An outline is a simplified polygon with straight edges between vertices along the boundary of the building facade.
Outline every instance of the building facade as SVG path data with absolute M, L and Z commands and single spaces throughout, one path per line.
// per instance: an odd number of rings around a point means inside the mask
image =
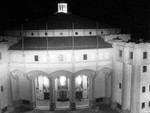
M 149 106 L 150 105 L 148 93 L 149 87 L 148 81 L 149 49 L 149 43 L 143 44 L 127 43 L 128 39 L 130 39 L 130 35 L 126 34 L 121 34 L 121 29 L 110 27 L 110 26 L 69 13 L 67 7 L 67 3 L 61 1 L 58 5 L 58 12 L 46 18 L 24 24 L 12 30 L 5 31 L 0 43 L 0 112 L 10 111 L 19 106 L 27 106 L 33 109 L 46 109 L 50 110 L 65 109 L 69 109 L 74 110 L 80 108 L 93 107 L 101 103 L 111 104 L 111 107 L 116 109 L 121 112 L 126 113 L 146 113 L 150 111 Z

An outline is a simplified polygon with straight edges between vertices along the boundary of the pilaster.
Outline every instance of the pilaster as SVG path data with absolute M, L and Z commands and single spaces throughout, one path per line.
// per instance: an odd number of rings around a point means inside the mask
M 95 100 L 95 78 L 96 76 L 92 78 L 92 107 L 95 107 L 95 103 L 96 105 Z
M 115 85 L 116 76 L 115 75 L 116 71 L 115 73 L 115 67 L 116 67 L 114 59 L 113 58 L 113 63 L 111 64 L 113 64 L 112 68 L 112 72 L 111 83 L 111 108 L 114 109 L 116 108 L 115 95 L 116 90 Z
M 75 110 L 76 109 L 75 96 L 75 78 L 76 77 L 72 76 L 70 82 L 71 83 L 70 86 L 71 84 L 70 91 L 70 108 L 71 110 Z
M 110 94 L 109 90 L 111 90 L 111 86 L 108 85 L 111 83 L 108 83 L 112 81 L 110 80 L 111 78 L 110 74 L 112 73 L 106 73 L 105 76 L 105 96 L 104 101 L 106 104 L 110 104 L 111 101 Z
M 54 89 L 55 85 L 54 87 L 55 82 L 54 84 L 54 79 L 51 77 L 49 78 L 50 82 L 49 81 L 50 86 L 49 84 L 50 88 L 49 90 L 50 96 L 50 109 L 51 111 L 55 110 L 56 107 L 55 102 L 55 94 L 53 93 L 55 93 Z
M 12 86 L 11 79 L 11 74 L 9 77 L 9 87 L 10 85 L 9 94 L 9 103 L 8 107 L 7 107 L 9 112 L 13 112 L 14 110 L 13 95 L 12 91 L 12 87 L 11 84 Z
M 131 109 L 130 113 L 140 113 L 140 80 L 141 70 L 141 66 L 133 66 L 132 69 L 131 86 L 131 100 L 130 109 Z
M 128 100 L 128 95 L 127 95 L 130 90 L 129 91 L 128 84 L 128 80 L 129 82 L 127 73 L 128 71 L 126 67 L 126 65 L 127 64 L 123 63 L 123 70 L 122 83 L 122 113 L 129 113 L 129 109 L 127 108 Z

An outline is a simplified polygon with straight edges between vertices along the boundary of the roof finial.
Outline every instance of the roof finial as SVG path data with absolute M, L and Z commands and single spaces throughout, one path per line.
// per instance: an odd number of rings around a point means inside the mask
M 66 0 L 60 0 L 60 2 L 58 4 L 58 13 L 68 13 L 68 8 Z

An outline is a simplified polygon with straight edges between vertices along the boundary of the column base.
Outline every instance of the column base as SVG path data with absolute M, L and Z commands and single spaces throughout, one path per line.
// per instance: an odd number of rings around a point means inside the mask
M 15 108 L 16 107 L 20 107 L 22 105 L 22 101 L 20 100 L 16 101 L 13 102 Z
M 111 102 L 111 108 L 114 109 L 116 108 L 117 103 L 115 102 Z
M 30 109 L 33 110 L 34 109 L 36 104 L 34 103 L 36 102 L 30 102 Z
M 50 110 L 53 111 L 54 111 L 56 107 L 55 103 L 50 103 Z
M 131 112 L 127 109 L 124 110 L 123 108 L 121 113 L 129 113 Z
M 14 106 L 12 105 L 8 105 L 7 110 L 8 108 L 8 112 L 13 112 L 14 110 Z
M 111 101 L 109 97 L 106 97 L 105 96 L 104 101 L 107 105 L 111 103 Z
M 96 104 L 95 100 L 90 100 L 90 105 L 93 109 L 94 108 Z
M 70 109 L 72 110 L 76 110 L 76 103 L 74 102 L 70 102 Z

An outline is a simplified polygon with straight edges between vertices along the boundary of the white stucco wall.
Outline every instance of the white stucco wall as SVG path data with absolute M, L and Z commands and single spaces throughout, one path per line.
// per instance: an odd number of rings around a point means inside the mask
M 1 97 L 0 101 L 1 99 L 0 104 L 1 108 L 4 108 L 8 106 L 9 104 L 9 97 L 10 95 L 9 96 L 10 92 L 9 89 L 10 91 L 9 83 L 10 85 L 9 81 L 10 83 L 9 79 L 8 68 L 8 65 L 6 64 L 0 64 L 0 99 Z M 2 92 L 2 88 L 3 86 L 3 90 Z
M 121 97 L 122 93 L 122 88 L 121 90 L 122 86 L 122 76 L 123 64 L 120 62 L 116 62 L 115 65 L 115 77 L 116 75 L 115 79 L 116 77 L 115 81 L 112 82 L 115 82 L 115 101 L 121 105 L 122 103 L 121 102 L 122 98 L 121 100 L 122 96 Z M 119 83 L 121 83 L 121 88 L 119 88 Z
M 105 97 L 105 76 L 102 71 L 99 71 L 99 74 L 96 76 L 95 81 L 95 98 L 98 98 Z

